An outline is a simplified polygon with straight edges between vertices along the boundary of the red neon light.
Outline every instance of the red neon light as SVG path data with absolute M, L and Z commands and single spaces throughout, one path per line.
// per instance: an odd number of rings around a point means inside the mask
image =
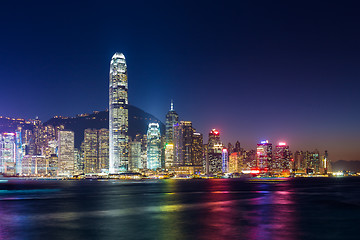
M 259 174 L 260 173 L 260 169 L 258 168 L 252 168 L 250 171 L 251 174 Z

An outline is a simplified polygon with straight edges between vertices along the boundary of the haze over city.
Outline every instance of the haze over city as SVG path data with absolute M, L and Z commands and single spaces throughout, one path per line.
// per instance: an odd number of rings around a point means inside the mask
M 192 2 L 143 2 L 140 9 L 139 3 L 101 4 L 91 1 L 86 3 L 34 2 L 3 2 L 0 12 L 0 20 L 3 24 L 0 53 L 1 104 L 0 115 L 10 117 L 34 118 L 38 116 L 43 122 L 56 115 L 69 116 L 108 108 L 109 63 L 114 52 L 121 52 L 125 54 L 128 67 L 129 103 L 138 107 L 164 121 L 172 99 L 181 120 L 192 121 L 195 128 L 206 136 L 212 128 L 220 129 L 223 143 L 240 141 L 242 146 L 248 149 L 254 149 L 260 140 L 268 139 L 275 144 L 280 141 L 288 142 L 291 150 L 328 150 L 330 160 L 360 160 L 359 137 L 360 129 L 358 123 L 360 97 L 358 93 L 360 71 L 358 67 L 360 52 L 358 43 L 360 39 L 358 3 L 348 2 L 340 6 L 335 1 L 317 2 L 304 1 L 291 3 L 285 1 L 253 3 L 215 2 L 202 1 Z

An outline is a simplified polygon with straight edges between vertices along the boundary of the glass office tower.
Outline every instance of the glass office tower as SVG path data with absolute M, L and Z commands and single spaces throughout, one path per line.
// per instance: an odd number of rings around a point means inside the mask
M 128 137 L 128 90 L 127 67 L 125 56 L 121 53 L 115 53 L 111 59 L 110 68 L 110 72 L 109 79 L 110 77 L 109 92 L 109 172 L 113 174 L 116 173 L 128 171 L 129 138 Z

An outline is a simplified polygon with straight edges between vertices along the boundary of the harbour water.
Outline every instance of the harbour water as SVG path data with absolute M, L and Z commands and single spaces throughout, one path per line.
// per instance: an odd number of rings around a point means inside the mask
M 97 180 L 71 181 L 39 180 L 0 180 L 0 239 L 176 239 L 318 239 L 359 239 L 360 219 L 360 178 L 296 178 L 294 179 L 220 179 L 176 180 L 170 179 L 156 180 L 123 181 L 117 180 L 101 181 Z

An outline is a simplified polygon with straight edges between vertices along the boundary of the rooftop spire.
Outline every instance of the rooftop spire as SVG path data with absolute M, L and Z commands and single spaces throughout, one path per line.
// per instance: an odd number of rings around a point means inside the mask
M 174 111 L 173 102 L 172 98 L 171 100 L 171 106 L 170 111 Z

